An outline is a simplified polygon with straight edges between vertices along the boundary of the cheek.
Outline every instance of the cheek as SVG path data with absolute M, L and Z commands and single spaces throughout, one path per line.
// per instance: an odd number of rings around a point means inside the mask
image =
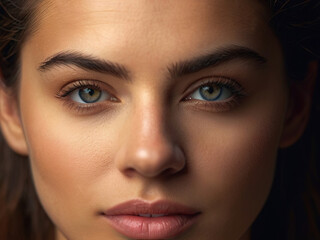
M 31 99 L 47 99 L 43 96 L 29 95 L 22 96 L 26 100 L 22 102 L 22 111 L 26 137 L 28 144 L 30 161 L 32 170 L 33 178 L 37 192 L 42 204 L 48 213 L 50 217 L 57 225 L 68 225 L 70 221 L 63 220 L 68 216 L 72 216 L 73 222 L 71 228 L 78 225 L 81 226 L 88 221 L 83 216 L 93 216 L 92 209 L 95 199 L 99 199 L 99 195 L 102 189 L 96 189 L 100 186 L 95 184 L 100 177 L 110 174 L 110 164 L 113 158 L 113 154 L 112 150 L 116 149 L 114 145 L 115 133 L 117 128 L 115 124 L 110 127 L 106 118 L 104 118 L 104 123 L 77 118 L 76 120 L 67 113 L 67 108 L 57 107 L 48 101 L 34 101 Z M 106 182 L 103 191 L 107 189 L 113 189 Z M 64 113 L 61 109 L 65 109 Z M 64 224 L 60 221 L 65 221 Z
M 242 131 L 234 132 L 227 141 L 222 141 L 213 148 L 211 148 L 211 155 L 208 151 L 203 157 L 204 161 L 200 170 L 198 168 L 199 176 L 199 189 L 208 194 L 204 201 L 212 213 L 216 214 L 217 218 L 212 218 L 207 222 L 217 227 L 216 230 L 220 231 L 222 239 L 227 236 L 228 229 L 234 229 L 234 232 L 229 234 L 241 233 L 244 229 L 248 229 L 262 208 L 269 193 L 273 179 L 276 156 L 276 148 L 270 137 L 269 133 L 260 132 L 261 135 L 257 136 L 257 132 L 253 131 L 251 132 L 243 130 Z
M 39 118 L 36 124 L 37 131 L 33 131 L 32 127 L 33 123 L 27 122 L 28 127 L 27 131 L 29 137 L 30 159 L 34 183 L 41 203 L 55 225 L 60 227 L 62 231 L 74 234 L 75 236 L 82 235 L 84 239 L 92 239 L 99 233 L 106 236 L 110 235 L 110 229 L 105 228 L 101 225 L 96 226 L 96 218 L 97 202 L 102 203 L 106 202 L 106 195 L 115 192 L 114 182 L 108 180 L 112 179 L 114 172 L 112 170 L 113 154 L 112 150 L 116 149 L 112 140 L 117 136 L 113 134 L 115 127 L 112 129 L 106 126 L 90 126 L 90 123 L 85 124 L 74 121 L 69 123 L 67 119 L 57 118 L 51 118 L 50 121 Z
M 110 165 L 113 154 L 112 150 L 113 148 L 114 130 L 107 127 L 90 126 L 90 122 L 86 125 L 75 123 L 71 124 L 67 124 L 56 119 L 56 121 L 43 121 L 41 124 L 37 123 L 37 131 L 28 130 L 30 154 L 31 163 L 33 168 L 33 172 L 35 178 L 39 178 L 39 182 L 43 183 L 53 190 L 59 190 L 54 193 L 64 196 L 69 190 L 66 186 L 75 186 L 79 185 L 79 189 L 85 180 L 87 184 L 94 181 L 101 174 L 108 174 L 109 168 L 104 166 Z M 78 129 L 85 129 L 85 134 L 84 132 Z M 29 128 L 33 124 L 28 124 Z
M 278 99 L 278 106 L 274 108 L 274 101 L 255 102 L 246 109 L 218 115 L 211 114 L 187 116 L 189 128 L 188 136 L 183 136 L 184 139 L 190 139 L 186 145 L 188 159 L 192 159 L 189 164 L 189 172 L 193 179 L 193 187 L 206 205 L 213 214 L 208 221 L 208 230 L 212 226 L 216 226 L 216 236 L 226 237 L 226 233 L 230 233 L 230 240 L 240 236 L 231 235 L 241 233 L 244 229 L 248 229 L 262 208 L 269 194 L 273 179 L 279 142 L 283 126 L 285 107 L 285 101 Z M 229 229 L 234 229 L 232 234 Z
M 198 167 L 202 167 L 197 171 L 203 173 L 201 182 L 210 182 L 210 188 L 214 189 L 214 193 L 221 197 L 215 206 L 228 202 L 234 202 L 229 206 L 233 206 L 244 203 L 243 201 L 261 202 L 266 196 L 269 190 L 270 185 L 272 181 L 275 162 L 276 158 L 277 148 L 276 143 L 277 137 L 270 134 L 270 131 L 265 131 L 251 126 L 251 130 L 243 128 L 225 131 L 221 137 L 217 129 L 215 137 L 220 136 L 220 140 L 214 141 L 216 145 L 206 145 L 201 148 L 205 148 L 202 153 L 203 161 Z

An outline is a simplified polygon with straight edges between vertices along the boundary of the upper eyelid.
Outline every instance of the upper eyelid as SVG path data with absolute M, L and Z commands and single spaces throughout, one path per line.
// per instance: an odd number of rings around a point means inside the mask
M 229 87 L 229 89 L 234 90 L 234 89 L 242 92 L 245 92 L 243 87 L 235 80 L 231 78 L 217 75 L 209 75 L 211 76 L 206 76 L 199 79 L 195 82 L 193 82 L 190 84 L 188 86 L 184 92 L 183 91 L 184 96 L 183 99 L 187 98 L 189 96 L 200 87 L 206 84 L 211 83 L 219 84 L 224 85 L 232 85 L 232 88 Z
M 100 90 L 105 91 L 110 95 L 114 97 L 117 93 L 115 89 L 110 85 L 107 83 L 103 81 L 90 79 L 77 79 L 79 80 L 75 80 L 64 85 L 60 88 L 56 94 L 56 96 L 61 97 L 62 97 L 63 94 L 66 94 L 65 98 L 66 97 L 72 92 L 78 89 L 81 89 L 81 87 L 92 86 L 97 88 Z M 79 86 L 74 86 L 77 84 L 79 84 Z M 80 85 L 82 84 L 83 86 Z M 67 91 L 66 89 L 67 87 Z
M 192 86 L 197 85 L 202 86 L 200 85 L 206 84 L 212 82 L 216 83 L 221 82 L 233 82 L 238 83 L 236 84 L 240 86 L 240 84 L 235 81 L 235 80 L 231 78 L 218 75 L 210 75 L 202 77 L 188 85 L 187 89 L 183 92 L 185 92 Z

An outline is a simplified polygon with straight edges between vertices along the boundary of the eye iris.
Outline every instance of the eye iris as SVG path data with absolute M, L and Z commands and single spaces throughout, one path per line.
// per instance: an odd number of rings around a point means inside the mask
M 79 89 L 79 95 L 81 99 L 82 100 L 87 103 L 92 103 L 98 101 L 101 96 L 101 91 L 95 89 L 89 88 Z
M 207 85 L 200 88 L 200 93 L 203 98 L 207 100 L 212 101 L 218 99 L 222 93 L 222 88 L 216 85 L 210 84 L 211 85 Z

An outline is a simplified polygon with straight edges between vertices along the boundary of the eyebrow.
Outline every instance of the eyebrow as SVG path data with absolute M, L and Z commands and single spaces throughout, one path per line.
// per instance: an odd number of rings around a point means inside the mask
M 189 60 L 177 62 L 167 67 L 167 71 L 170 79 L 180 77 L 188 74 L 195 73 L 207 68 L 216 66 L 229 61 L 237 59 L 253 61 L 258 64 L 263 64 L 267 62 L 267 59 L 255 51 L 249 48 L 235 45 L 232 45 L 227 47 L 221 48 L 211 53 L 200 56 Z M 63 52 L 60 52 L 48 58 L 39 65 L 38 71 L 44 72 L 58 66 L 75 66 L 85 70 L 99 72 L 112 75 L 116 77 L 129 80 L 130 71 L 123 65 L 84 54 L 80 52 L 70 51 Z
M 267 61 L 267 59 L 259 54 L 259 53 L 249 48 L 235 45 L 231 45 L 231 46 L 219 49 L 211 53 L 189 60 L 175 63 L 168 67 L 168 71 L 171 78 L 176 78 L 185 75 L 198 72 L 202 70 L 210 67 L 214 67 L 223 63 L 229 62 L 229 61 L 237 59 L 244 60 L 248 60 L 259 65 L 264 65 Z
M 129 79 L 129 71 L 122 65 L 105 60 L 94 57 L 93 56 L 84 54 L 80 52 L 70 51 L 66 51 L 64 52 L 60 52 L 48 58 L 43 62 L 39 66 L 38 70 L 42 72 L 48 71 L 54 67 L 61 66 L 75 66 L 85 70 L 93 71 L 112 75 L 120 78 Z

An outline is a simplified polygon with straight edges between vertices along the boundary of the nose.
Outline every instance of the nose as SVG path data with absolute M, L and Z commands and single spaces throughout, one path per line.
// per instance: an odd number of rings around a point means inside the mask
M 130 113 L 130 116 L 124 125 L 122 132 L 120 148 L 116 156 L 115 162 L 118 169 L 127 176 L 138 175 L 148 178 L 154 178 L 163 175 L 173 175 L 183 170 L 186 164 L 186 160 L 182 149 L 175 139 L 174 131 L 169 132 L 170 119 L 165 117 L 164 111 L 161 107 L 153 106 L 149 107 L 145 106 L 141 108 L 134 110 Z

